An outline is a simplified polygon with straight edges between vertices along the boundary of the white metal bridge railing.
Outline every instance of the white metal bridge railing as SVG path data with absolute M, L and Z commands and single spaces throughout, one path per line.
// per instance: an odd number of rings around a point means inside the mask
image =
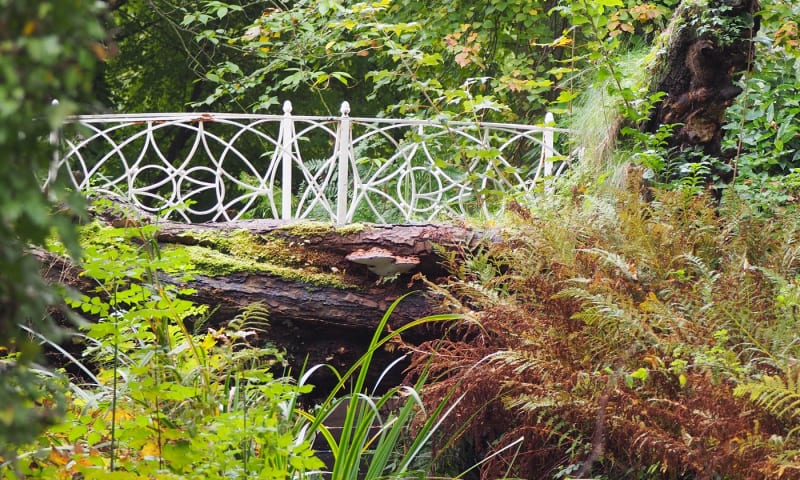
M 345 224 L 357 221 L 400 223 L 429 220 L 440 216 L 497 211 L 493 195 L 529 194 L 542 187 L 542 180 L 554 174 L 554 162 L 563 159 L 554 148 L 554 134 L 567 131 L 553 127 L 550 113 L 542 126 L 510 124 L 349 117 L 349 103 L 343 102 L 340 117 L 293 116 L 291 102 L 285 102 L 282 115 L 262 115 L 199 113 L 104 115 L 77 116 L 66 131 L 59 133 L 60 155 L 52 173 L 67 174 L 77 188 L 122 195 L 137 208 L 165 217 L 189 222 L 228 221 L 243 218 L 315 219 Z

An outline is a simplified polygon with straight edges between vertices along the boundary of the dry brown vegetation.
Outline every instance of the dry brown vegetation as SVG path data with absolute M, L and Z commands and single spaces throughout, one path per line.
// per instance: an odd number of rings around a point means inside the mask
M 735 479 L 800 478 L 800 443 L 792 431 L 800 413 L 796 361 L 798 350 L 795 322 L 798 303 L 800 256 L 798 218 L 794 215 L 763 217 L 732 196 L 717 206 L 704 195 L 694 196 L 682 191 L 655 191 L 652 203 L 640 199 L 640 188 L 630 188 L 611 199 L 586 194 L 553 202 L 548 211 L 517 208 L 516 224 L 505 243 L 489 245 L 479 252 L 449 252 L 450 278 L 443 290 L 448 308 L 466 313 L 468 319 L 450 331 L 447 340 L 417 348 L 412 376 L 430 363 L 435 381 L 429 382 L 426 399 L 433 405 L 453 388 L 466 395 L 457 408 L 457 420 L 437 447 L 443 462 L 475 462 L 522 436 L 526 439 L 520 452 L 510 448 L 481 465 L 480 478 L 726 478 Z

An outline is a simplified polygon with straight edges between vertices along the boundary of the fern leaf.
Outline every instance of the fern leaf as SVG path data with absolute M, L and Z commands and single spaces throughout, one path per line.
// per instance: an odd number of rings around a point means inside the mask
M 266 332 L 269 327 L 269 309 L 263 302 L 255 302 L 245 307 L 242 312 L 229 322 L 227 329 L 231 332 L 240 332 L 245 330 L 249 330 L 261 333 Z
M 757 381 L 741 384 L 735 388 L 734 395 L 738 397 L 749 395 L 749 400 L 772 415 L 786 423 L 793 431 L 797 430 L 796 419 L 800 418 L 800 370 L 793 372 L 787 372 L 784 378 L 778 375 L 774 376 L 766 375 Z
M 616 253 L 597 248 L 591 248 L 587 249 L 580 249 L 581 252 L 592 254 L 600 258 L 609 266 L 615 267 L 627 280 L 638 280 L 638 274 L 634 264 L 630 262 L 620 255 Z

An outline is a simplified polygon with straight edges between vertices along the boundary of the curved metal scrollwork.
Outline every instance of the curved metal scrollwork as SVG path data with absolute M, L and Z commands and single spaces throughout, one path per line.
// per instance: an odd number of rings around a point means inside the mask
M 159 216 L 189 222 L 228 221 L 243 218 L 309 219 L 347 223 L 365 221 L 384 223 L 404 223 L 478 212 L 492 214 L 499 204 L 491 196 L 502 193 L 530 194 L 554 173 L 553 165 L 563 159 L 554 149 L 553 136 L 566 130 L 545 126 L 349 117 L 349 105 L 345 101 L 339 117 L 294 116 L 290 102 L 284 103 L 284 115 L 188 114 L 94 115 L 77 117 L 60 137 L 61 150 L 56 171 L 66 173 L 77 188 L 123 195 L 136 207 Z M 544 124 L 553 124 L 549 114 Z

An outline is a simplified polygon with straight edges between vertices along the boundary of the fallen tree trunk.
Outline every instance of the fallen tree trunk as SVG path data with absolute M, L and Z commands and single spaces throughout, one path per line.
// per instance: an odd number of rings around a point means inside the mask
M 203 273 L 203 267 L 191 285 L 198 290 L 197 298 L 199 302 L 237 309 L 255 301 L 262 301 L 271 307 L 273 321 L 372 331 L 391 303 L 401 296 L 424 288 L 421 283 L 413 281 L 413 275 L 419 273 L 433 279 L 444 274 L 438 249 L 442 251 L 473 248 L 485 240 L 493 241 L 497 235 L 475 232 L 467 228 L 447 225 L 357 225 L 338 228 L 324 223 L 290 223 L 268 220 L 254 220 L 212 224 L 191 225 L 179 223 L 161 223 L 155 237 L 162 246 L 177 245 L 201 248 L 193 250 L 199 265 L 206 265 L 203 257 L 209 250 L 241 260 L 254 262 L 251 269 L 245 267 L 219 275 Z M 378 249 L 399 257 L 416 259 L 413 268 L 394 275 L 377 275 L 371 267 L 353 259 L 355 253 Z M 398 326 L 425 315 L 433 313 L 434 307 L 425 295 L 412 295 L 404 300 L 402 308 L 397 310 L 391 325 Z M 274 269 L 262 269 L 258 262 L 268 262 Z
M 195 289 L 190 300 L 214 307 L 207 325 L 216 327 L 232 319 L 249 304 L 260 302 L 268 307 L 271 326 L 267 340 L 286 350 L 294 358 L 297 369 L 305 360 L 310 364 L 327 363 L 340 368 L 349 366 L 363 353 L 382 316 L 394 301 L 411 292 L 420 292 L 406 297 L 390 317 L 391 329 L 436 312 L 437 301 L 413 275 L 421 274 L 432 280 L 445 275 L 438 252 L 476 247 L 481 242 L 494 240 L 494 235 L 476 232 L 464 227 L 441 225 L 354 225 L 340 228 L 320 223 L 288 223 L 276 221 L 254 220 L 227 223 L 190 225 L 178 223 L 158 223 L 154 235 L 162 250 L 187 249 L 196 273 L 190 283 L 181 286 Z M 369 266 L 351 261 L 354 252 L 362 252 L 377 248 L 407 258 L 417 259 L 413 269 L 394 276 L 379 276 Z M 81 274 L 81 268 L 63 257 L 40 251 L 36 253 L 46 270 L 48 277 L 87 292 L 96 286 Z M 441 328 L 411 331 L 404 339 L 411 342 L 427 340 L 441 335 Z M 375 361 L 375 375 L 398 354 L 380 351 Z M 129 228 L 136 225 L 127 219 L 105 219 L 110 225 L 98 228 Z M 161 280 L 178 285 L 180 281 L 164 275 Z

